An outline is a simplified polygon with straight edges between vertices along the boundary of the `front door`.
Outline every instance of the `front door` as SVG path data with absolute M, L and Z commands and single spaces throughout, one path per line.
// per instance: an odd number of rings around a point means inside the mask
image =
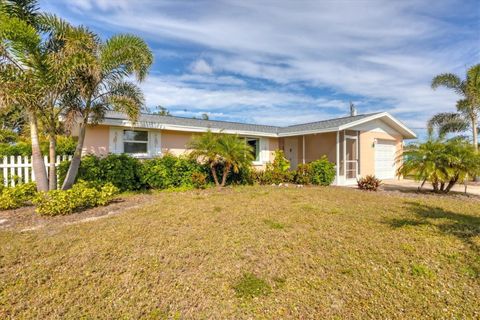
M 298 164 L 298 138 L 296 137 L 287 137 L 289 138 L 285 138 L 285 147 L 284 145 L 285 156 L 290 162 L 290 168 L 292 169 L 296 169 Z

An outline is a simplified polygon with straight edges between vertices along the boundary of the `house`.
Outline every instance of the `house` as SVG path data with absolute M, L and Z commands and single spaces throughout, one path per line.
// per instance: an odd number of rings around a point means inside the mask
M 353 112 L 350 116 L 284 127 L 221 121 L 143 114 L 133 124 L 124 113 L 108 112 L 101 123 L 89 126 L 86 131 L 84 154 L 105 155 L 109 153 L 125 153 L 140 157 L 157 157 L 167 152 L 178 155 L 188 152 L 187 146 L 193 135 L 207 131 L 237 134 L 253 147 L 255 154 L 254 166 L 261 169 L 269 162 L 273 161 L 275 150 L 281 149 L 290 161 L 292 169 L 303 163 L 308 163 L 326 155 L 330 161 L 336 163 L 336 177 L 335 184 L 340 185 L 355 184 L 358 177 L 373 174 L 382 179 L 394 179 L 404 139 L 411 139 L 416 137 L 415 133 L 387 112 L 357 115 Z

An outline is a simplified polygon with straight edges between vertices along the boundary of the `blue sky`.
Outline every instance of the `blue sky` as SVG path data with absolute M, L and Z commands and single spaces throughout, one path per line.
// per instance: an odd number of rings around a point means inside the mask
M 160 105 L 168 108 L 176 116 L 198 116 L 205 112 L 213 119 L 281 125 L 315 121 L 348 114 L 349 101 L 353 101 L 361 113 L 387 111 L 398 117 L 422 136 L 426 120 L 434 113 L 453 110 L 458 96 L 444 89 L 434 91 L 429 87 L 433 75 L 445 72 L 453 72 L 463 76 L 467 67 L 480 61 L 480 1 L 419 0 L 379 1 L 362 0 L 284 1 L 234 1 L 78 0 L 41 0 L 42 10 L 56 13 L 74 23 L 87 25 L 104 38 L 119 33 L 132 33 L 142 37 L 150 44 L 155 56 L 155 63 L 147 80 L 141 84 L 149 107 Z

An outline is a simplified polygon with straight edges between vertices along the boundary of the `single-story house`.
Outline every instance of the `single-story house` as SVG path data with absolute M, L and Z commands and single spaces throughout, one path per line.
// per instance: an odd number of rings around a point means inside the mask
M 124 113 L 108 112 L 102 122 L 87 128 L 84 147 L 84 154 L 105 155 L 109 153 L 125 153 L 140 157 L 156 157 L 168 152 L 178 155 L 188 152 L 187 146 L 193 135 L 208 131 L 235 134 L 245 139 L 255 150 L 254 166 L 262 168 L 269 162 L 273 161 L 275 150 L 282 149 L 289 160 L 293 169 L 302 163 L 308 163 L 326 155 L 330 161 L 336 163 L 336 185 L 344 185 L 356 183 L 356 179 L 362 176 L 373 174 L 382 179 L 390 179 L 395 177 L 395 173 L 400 161 L 398 156 L 401 152 L 404 139 L 411 139 L 416 137 L 415 133 L 387 112 L 356 115 L 290 126 L 274 126 L 188 118 L 147 114 L 141 114 L 137 122 L 132 123 Z

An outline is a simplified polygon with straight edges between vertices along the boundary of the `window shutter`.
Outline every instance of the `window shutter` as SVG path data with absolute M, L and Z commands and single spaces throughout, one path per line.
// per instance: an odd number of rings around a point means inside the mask
M 109 139 L 109 153 L 119 154 L 123 153 L 123 130 L 120 128 L 112 128 L 111 126 L 110 130 Z
M 158 131 L 149 131 L 149 138 L 148 136 L 149 144 L 149 153 L 151 157 L 160 156 L 161 154 L 161 133 Z
M 260 138 L 260 162 L 263 163 L 267 163 L 269 160 L 268 143 L 268 139 L 266 138 Z

